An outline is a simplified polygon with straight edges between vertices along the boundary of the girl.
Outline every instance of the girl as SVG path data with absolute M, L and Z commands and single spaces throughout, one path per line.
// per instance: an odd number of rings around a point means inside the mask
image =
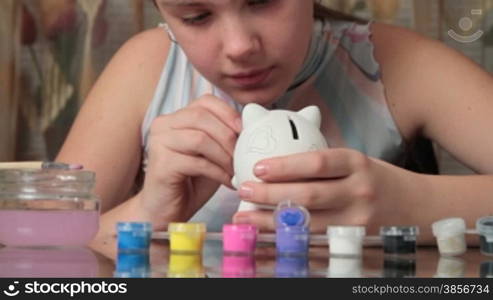
M 57 160 L 82 164 L 98 173 L 97 191 L 103 199 L 100 236 L 112 235 L 117 221 L 152 221 L 155 230 L 165 230 L 169 221 L 207 221 L 209 230 L 218 231 L 223 223 L 231 221 L 256 224 L 263 230 L 273 230 L 272 212 L 262 211 L 235 213 L 239 199 L 272 206 L 287 198 L 306 206 L 312 213 L 312 231 L 322 232 L 330 224 L 364 224 L 372 235 L 382 225 L 421 225 L 422 241 L 428 244 L 432 239 L 428 224 L 445 217 L 463 216 L 471 227 L 478 217 L 492 213 L 493 171 L 493 140 L 484 135 L 493 125 L 493 79 L 489 74 L 463 56 L 435 41 L 427 39 L 405 29 L 342 17 L 323 8 L 314 1 L 284 0 L 157 0 L 156 4 L 167 23 L 163 26 L 137 35 L 123 46 L 110 63 L 88 97 Z M 322 130 L 331 148 L 325 150 L 266 160 L 256 165 L 255 173 L 264 183 L 247 182 L 237 191 L 231 190 L 232 156 L 237 137 L 241 130 L 240 108 L 251 101 L 269 108 L 298 110 L 309 105 L 317 105 L 323 113 Z M 482 175 L 452 177 L 426 174 L 409 170 L 410 155 L 420 136 L 432 139 L 464 163 Z M 142 172 L 142 184 L 132 188 Z M 415 166 L 423 166 L 421 158 Z

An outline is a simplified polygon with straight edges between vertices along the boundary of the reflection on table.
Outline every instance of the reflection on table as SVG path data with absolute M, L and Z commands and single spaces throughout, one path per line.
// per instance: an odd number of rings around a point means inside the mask
M 114 277 L 123 278 L 132 277 L 143 278 L 147 277 L 162 278 L 226 278 L 297 277 L 359 278 L 363 277 L 380 278 L 425 277 L 448 278 L 466 277 L 470 278 L 485 277 L 493 278 L 493 258 L 481 254 L 478 248 L 469 248 L 464 255 L 457 257 L 441 257 L 435 247 L 419 247 L 416 255 L 385 255 L 380 247 L 368 247 L 364 249 L 362 257 L 330 256 L 327 247 L 319 246 L 310 248 L 309 256 L 288 256 L 276 255 L 274 244 L 260 244 L 254 255 L 223 254 L 221 241 L 207 241 L 202 253 L 194 254 L 170 253 L 167 242 L 161 241 L 153 242 L 149 251 L 117 253 L 116 241 L 110 240 L 92 248 L 0 248 L 0 277 Z

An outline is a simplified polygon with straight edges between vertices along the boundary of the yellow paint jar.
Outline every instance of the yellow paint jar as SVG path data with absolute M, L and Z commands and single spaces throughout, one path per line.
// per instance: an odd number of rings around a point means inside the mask
M 168 225 L 168 229 L 170 244 L 170 252 L 189 253 L 198 253 L 202 251 L 205 238 L 206 230 L 206 225 L 203 223 L 171 223 Z
M 202 258 L 200 254 L 181 254 L 171 253 L 169 259 L 169 263 L 167 277 L 170 278 L 201 278 L 205 277 L 205 273 L 204 268 L 202 262 Z

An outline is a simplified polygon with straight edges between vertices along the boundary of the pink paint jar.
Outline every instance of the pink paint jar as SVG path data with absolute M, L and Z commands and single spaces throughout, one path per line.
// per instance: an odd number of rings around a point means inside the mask
M 47 169 L 8 169 L 0 171 L 0 244 L 17 247 L 50 247 L 85 246 L 92 240 L 98 231 L 99 223 L 99 213 L 100 201 L 92 192 L 95 182 L 95 176 L 93 172 L 77 170 Z
M 256 276 L 256 270 L 255 257 L 252 255 L 223 255 L 222 274 L 223 278 L 252 278 Z
M 225 224 L 223 227 L 223 251 L 229 253 L 251 253 L 255 251 L 256 244 L 258 232 L 258 230 L 256 226 L 248 224 Z

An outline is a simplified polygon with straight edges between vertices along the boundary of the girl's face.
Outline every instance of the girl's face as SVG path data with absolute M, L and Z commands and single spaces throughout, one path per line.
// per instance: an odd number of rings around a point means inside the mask
M 211 82 L 220 88 L 238 102 L 244 104 L 253 102 L 263 105 L 269 105 L 284 93 L 300 70 L 308 51 L 313 25 L 313 2 L 308 0 L 156 0 L 161 12 L 178 42 L 195 68 Z

